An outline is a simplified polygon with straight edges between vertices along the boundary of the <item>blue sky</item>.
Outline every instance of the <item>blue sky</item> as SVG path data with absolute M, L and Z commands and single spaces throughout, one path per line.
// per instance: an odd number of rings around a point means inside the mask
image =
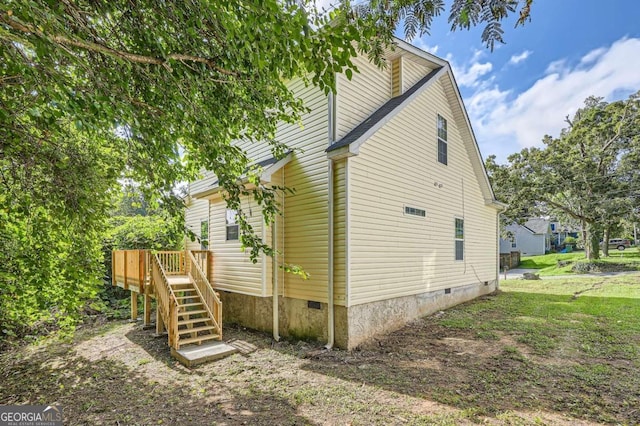
M 413 44 L 446 59 L 451 63 L 476 135 L 483 157 L 495 154 L 500 162 L 504 162 L 509 154 L 520 151 L 523 147 L 540 146 L 542 138 L 546 133 L 556 137 L 565 125 L 564 118 L 574 113 L 589 95 L 603 96 L 608 101 L 626 98 L 630 94 L 640 90 L 640 0 L 613 0 L 606 2 L 595 0 L 535 0 L 532 9 L 532 20 L 523 27 L 514 28 L 515 19 L 504 24 L 506 45 L 500 45 L 492 52 L 483 45 L 480 37 L 482 28 L 452 32 L 447 21 L 448 11 L 434 22 L 431 34 L 411 40 Z

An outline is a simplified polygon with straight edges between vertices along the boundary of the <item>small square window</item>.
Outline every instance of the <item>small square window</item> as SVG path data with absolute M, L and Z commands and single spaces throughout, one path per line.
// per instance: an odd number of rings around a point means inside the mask
M 235 240 L 239 240 L 239 226 L 237 223 L 237 211 L 232 209 L 226 209 L 226 241 Z

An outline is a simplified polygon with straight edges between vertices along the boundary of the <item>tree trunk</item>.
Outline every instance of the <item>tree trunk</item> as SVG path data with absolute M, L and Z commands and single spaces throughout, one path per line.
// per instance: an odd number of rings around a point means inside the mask
M 589 260 L 595 260 L 599 259 L 599 251 L 600 253 L 599 240 L 600 230 L 598 226 L 594 223 L 587 223 L 585 231 L 586 236 L 585 239 L 585 244 L 586 258 Z
M 608 226 L 604 228 L 604 233 L 602 241 L 602 253 L 603 257 L 608 257 L 609 255 L 609 250 L 608 243 L 610 235 L 610 227 Z

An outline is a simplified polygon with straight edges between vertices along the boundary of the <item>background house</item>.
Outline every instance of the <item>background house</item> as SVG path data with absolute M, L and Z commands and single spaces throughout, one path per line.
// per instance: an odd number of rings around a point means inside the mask
M 213 286 L 222 293 L 224 321 L 238 322 L 252 328 L 273 331 L 275 339 L 284 334 L 299 338 L 323 339 L 349 349 L 378 333 L 394 330 L 413 319 L 495 290 L 498 277 L 498 213 L 503 206 L 494 198 L 473 133 L 449 64 L 445 61 L 397 39 L 397 49 L 385 53 L 389 67 L 380 69 L 362 57 L 354 61 L 360 71 L 350 80 L 338 73 L 336 95 L 329 95 L 296 79 L 289 84 L 311 110 L 303 118 L 303 126 L 281 124 L 276 137 L 297 151 L 280 159 L 273 158 L 265 145 L 240 144 L 256 162 L 263 164 L 262 184 L 292 187 L 296 191 L 281 198 L 283 214 L 270 226 L 265 225 L 258 205 L 246 198 L 241 208 L 250 214 L 254 229 L 280 253 L 273 258 L 263 256 L 254 264 L 240 248 L 234 211 L 228 210 L 214 174 L 205 173 L 203 179 L 190 184 L 185 217 L 187 227 L 207 241 L 214 258 Z M 311 275 L 308 280 L 282 271 L 280 264 L 299 264 Z M 201 244 L 188 242 L 188 249 L 199 249 Z
M 548 219 L 538 218 L 530 218 L 523 225 L 513 224 L 506 227 L 506 231 L 510 233 L 511 237 L 507 239 L 500 239 L 500 253 L 508 253 L 512 251 L 520 251 L 522 255 L 537 255 L 544 254 L 550 250 L 552 237 L 551 224 Z
M 567 237 L 579 238 L 580 230 L 578 226 L 571 225 L 566 223 L 563 223 L 554 218 L 550 218 L 551 240 L 551 246 L 557 248 L 561 248 L 564 242 Z

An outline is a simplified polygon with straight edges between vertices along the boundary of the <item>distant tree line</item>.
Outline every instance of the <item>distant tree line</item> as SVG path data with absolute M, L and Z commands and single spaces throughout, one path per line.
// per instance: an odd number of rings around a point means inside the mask
M 534 216 L 549 215 L 567 218 L 581 224 L 587 259 L 599 258 L 601 240 L 605 242 L 602 246 L 604 254 L 608 254 L 607 242 L 613 230 L 617 229 L 624 223 L 637 223 L 640 213 L 640 95 L 638 91 L 625 100 L 607 102 L 597 97 L 589 97 L 573 117 L 566 117 L 567 126 L 558 137 L 544 136 L 542 148 L 527 148 L 508 157 L 508 164 L 499 165 L 493 156 L 488 157 L 485 164 L 497 197 L 510 205 L 503 218 L 507 223 Z

